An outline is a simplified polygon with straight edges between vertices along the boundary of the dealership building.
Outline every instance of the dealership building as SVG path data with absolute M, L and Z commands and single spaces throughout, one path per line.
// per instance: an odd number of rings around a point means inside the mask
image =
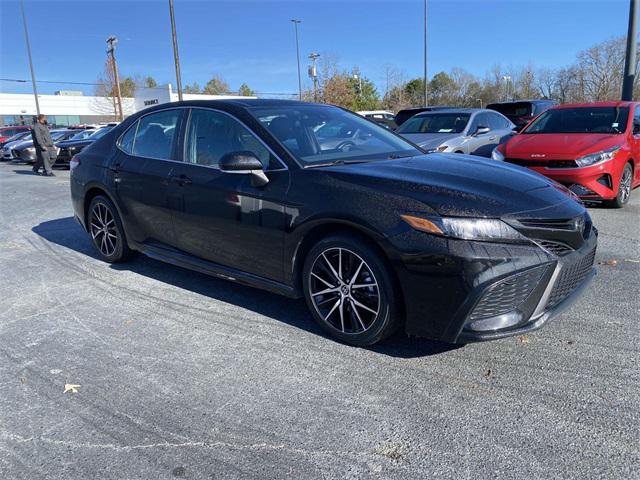
M 80 92 L 68 91 L 59 91 L 52 95 L 37 95 L 41 113 L 47 115 L 50 125 L 61 126 L 101 123 L 116 120 L 114 98 L 110 97 L 90 96 L 84 95 Z M 30 94 L 0 93 L 0 126 L 31 124 L 36 113 L 36 108 L 34 96 Z M 150 106 L 179 100 L 178 94 L 173 91 L 171 84 L 150 88 L 137 88 L 134 98 L 122 97 L 122 106 L 125 117 Z M 249 98 L 227 95 L 183 94 L 183 100 L 199 99 L 206 100 L 236 98 Z

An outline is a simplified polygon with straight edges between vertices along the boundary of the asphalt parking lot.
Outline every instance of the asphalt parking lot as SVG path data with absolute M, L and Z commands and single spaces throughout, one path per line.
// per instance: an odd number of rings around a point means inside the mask
M 302 303 L 202 275 L 139 256 L 129 264 L 114 266 L 98 261 L 87 236 L 72 219 L 67 171 L 57 171 L 55 179 L 33 176 L 28 166 L 0 164 L 0 470 L 4 479 L 321 478 L 536 478 L 640 478 L 640 328 L 640 190 L 624 210 L 589 208 L 599 230 L 598 275 L 579 304 L 536 333 L 495 342 L 456 347 L 398 335 L 374 349 L 359 349 L 339 344 L 323 336 Z M 64 393 L 65 384 L 78 385 L 77 391 Z

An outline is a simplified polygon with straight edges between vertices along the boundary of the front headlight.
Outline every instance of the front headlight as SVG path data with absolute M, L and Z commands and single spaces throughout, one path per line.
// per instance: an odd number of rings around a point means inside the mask
M 417 230 L 437 235 L 467 240 L 490 241 L 506 242 L 529 243 L 528 239 L 522 235 L 516 230 L 504 222 L 498 219 L 469 218 L 453 217 L 439 217 L 431 216 L 427 218 L 408 215 L 401 215 L 401 218 L 412 227 Z
M 575 160 L 575 161 L 579 167 L 585 167 L 590 166 L 607 161 L 612 160 L 620 148 L 620 145 L 612 148 L 605 150 L 592 154 L 586 155 Z
M 447 145 L 441 145 L 435 148 L 427 149 L 427 153 L 434 153 L 441 152 L 445 151 L 448 147 Z
M 505 157 L 504 156 L 498 149 L 500 147 L 497 147 L 492 150 L 491 157 L 494 160 L 500 161 L 504 161 Z

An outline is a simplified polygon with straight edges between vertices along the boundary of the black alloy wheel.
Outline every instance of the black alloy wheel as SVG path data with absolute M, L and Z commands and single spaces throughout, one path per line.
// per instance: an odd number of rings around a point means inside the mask
M 116 209 L 112 202 L 107 198 L 103 196 L 96 196 L 92 201 L 90 205 L 87 219 L 88 223 L 88 229 L 94 245 L 102 259 L 110 263 L 117 263 L 125 260 L 130 256 L 131 252 L 127 245 L 121 222 Z
M 393 332 L 397 326 L 397 306 L 394 284 L 380 255 L 363 240 L 346 235 L 328 237 L 320 242 L 309 252 L 305 264 L 304 275 L 305 299 L 316 321 L 333 336 L 346 343 L 362 346 L 373 344 L 385 338 Z

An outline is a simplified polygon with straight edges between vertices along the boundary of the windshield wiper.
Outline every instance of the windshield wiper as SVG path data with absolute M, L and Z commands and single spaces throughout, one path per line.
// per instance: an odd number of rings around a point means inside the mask
M 414 156 L 415 155 L 409 154 L 402 155 L 398 154 L 391 154 L 386 158 L 389 159 L 394 159 L 409 158 Z
M 369 161 L 370 160 L 349 160 L 345 161 L 345 160 L 340 159 L 335 161 L 320 163 L 316 163 L 305 166 L 305 168 L 325 167 L 330 166 L 334 166 L 348 164 L 365 163 Z

